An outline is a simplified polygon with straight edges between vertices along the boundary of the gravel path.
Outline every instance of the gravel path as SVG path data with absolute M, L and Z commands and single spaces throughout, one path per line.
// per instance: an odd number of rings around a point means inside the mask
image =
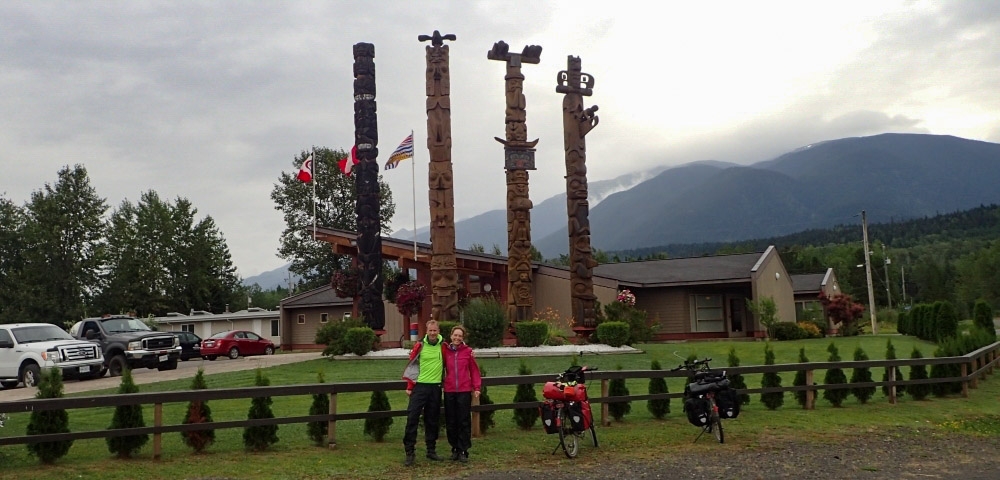
M 905 429 L 869 433 L 830 443 L 778 441 L 765 446 L 745 447 L 719 446 L 674 454 L 669 453 L 658 459 L 604 463 L 586 460 L 572 466 L 568 462 L 564 468 L 536 471 L 528 469 L 501 472 L 475 473 L 461 478 L 480 480 L 526 480 L 531 479 L 560 480 L 711 479 L 778 479 L 782 478 L 825 479 L 933 479 L 993 480 L 1000 477 L 1000 443 L 996 437 L 976 437 L 964 435 L 930 435 Z

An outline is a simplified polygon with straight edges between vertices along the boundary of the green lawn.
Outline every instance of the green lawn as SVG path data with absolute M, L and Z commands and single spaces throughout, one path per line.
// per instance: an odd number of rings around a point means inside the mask
M 241 429 L 219 430 L 216 442 L 206 454 L 194 455 L 181 443 L 179 434 L 165 434 L 162 461 L 151 460 L 151 441 L 134 461 L 112 460 L 103 440 L 77 441 L 68 455 L 52 466 L 39 466 L 23 446 L 0 447 L 0 459 L 5 480 L 74 476 L 109 478 L 380 478 L 400 474 L 402 455 L 401 440 L 404 418 L 396 418 L 386 442 L 379 445 L 362 436 L 362 421 L 339 422 L 337 428 L 338 447 L 333 451 L 309 445 L 304 425 L 282 425 L 279 430 L 280 441 L 270 452 L 248 454 L 242 450 Z M 952 398 L 915 402 L 904 397 L 902 403 L 890 406 L 880 392 L 867 406 L 848 398 L 844 408 L 835 408 L 819 399 L 816 412 L 798 409 L 790 393 L 785 395 L 785 407 L 777 411 L 764 410 L 756 395 L 739 419 L 727 422 L 727 445 L 720 447 L 703 440 L 691 447 L 690 443 L 698 431 L 685 421 L 679 400 L 672 401 L 672 412 L 664 422 L 652 419 L 642 402 L 635 402 L 624 422 L 597 429 L 602 444 L 598 455 L 588 443 L 576 461 L 587 462 L 610 458 L 640 458 L 676 448 L 748 448 L 766 443 L 768 438 L 785 437 L 814 439 L 837 436 L 882 425 L 958 430 L 991 435 L 1000 433 L 999 381 L 992 377 L 967 399 Z M 513 459 L 520 466 L 562 465 L 566 458 L 549 455 L 557 440 L 536 429 L 524 433 L 514 427 L 510 410 L 496 413 L 497 427 L 475 441 L 471 465 L 458 470 L 502 469 Z M 584 355 L 579 362 L 605 369 L 647 369 L 654 358 L 667 369 L 681 362 L 672 353 L 712 357 L 714 366 L 725 367 L 729 348 L 734 346 L 743 366 L 763 363 L 763 342 L 690 342 L 686 343 L 640 345 L 643 355 Z M 406 360 L 322 360 L 266 368 L 272 386 L 316 382 L 316 373 L 322 370 L 328 382 L 398 380 Z M 812 361 L 826 361 L 829 339 L 773 343 L 777 363 L 794 363 L 802 346 Z M 842 359 L 850 360 L 859 344 L 873 360 L 884 358 L 886 337 L 836 338 Z M 110 425 L 112 409 L 70 410 L 71 431 L 103 429 Z M 249 400 L 210 401 L 215 421 L 246 419 Z M 310 397 L 276 397 L 272 406 L 277 417 L 308 414 Z M 253 370 L 207 376 L 209 388 L 252 386 Z M 570 357 L 536 357 L 524 359 L 535 374 L 558 373 L 570 365 Z M 479 361 L 491 376 L 515 375 L 521 358 L 484 358 Z M 893 336 L 898 357 L 907 358 L 915 344 L 925 356 L 931 356 L 935 345 L 908 337 Z M 346 412 L 367 410 L 368 394 L 342 394 L 338 396 L 338 411 Z M 29 415 L 15 414 L 0 432 L 0 436 L 23 435 Z M 443 465 L 430 467 L 424 463 L 410 473 L 436 479 L 447 475 L 455 466 Z M 186 389 L 190 379 L 140 386 L 142 392 Z M 186 405 L 168 404 L 163 407 L 166 424 L 180 423 Z M 512 402 L 514 387 L 490 387 L 489 394 L 496 403 Z M 405 409 L 405 393 L 388 392 L 392 409 Z M 648 380 L 632 380 L 627 385 L 633 395 L 646 393 Z M 747 376 L 748 387 L 759 387 L 760 376 Z M 681 379 L 671 379 L 670 392 L 681 391 Z M 145 407 L 146 425 L 152 424 L 152 407 Z M 447 453 L 448 447 L 442 430 L 439 448 Z M 783 385 L 791 385 L 792 374 L 783 375 Z M 882 371 L 873 371 L 873 376 L 880 380 Z

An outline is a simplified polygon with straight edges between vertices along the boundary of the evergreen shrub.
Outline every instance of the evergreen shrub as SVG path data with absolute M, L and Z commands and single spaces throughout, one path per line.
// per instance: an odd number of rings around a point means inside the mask
M 631 409 L 631 401 L 619 401 L 608 404 L 609 414 L 617 421 L 621 421 L 626 414 L 630 413 Z M 625 378 L 613 379 L 609 381 L 609 396 L 613 397 L 620 396 L 628 396 L 630 393 L 627 387 Z M 615 370 L 622 370 L 622 365 L 617 365 Z
M 480 429 L 481 433 L 485 434 L 489 428 L 495 426 L 494 415 L 497 410 L 480 411 Z M 483 384 L 480 391 L 480 405 L 490 405 L 496 403 L 488 396 L 488 389 L 487 385 Z M 480 374 L 482 378 L 486 377 L 486 371 L 484 367 L 480 366 Z
M 784 392 L 780 391 L 779 392 L 761 393 L 761 402 L 770 410 L 774 410 L 781 407 L 784 401 Z M 762 388 L 781 387 L 781 376 L 776 372 L 767 372 L 762 375 Z M 765 344 L 765 365 L 775 365 L 775 356 L 772 348 L 769 342 Z
M 840 407 L 850 393 L 848 389 L 825 389 L 822 396 L 835 407 Z M 847 377 L 841 368 L 831 368 L 826 371 L 824 379 L 824 384 L 829 385 L 841 385 L 847 383 Z M 831 342 L 827 349 L 829 353 L 828 362 L 840 362 L 841 358 L 835 343 Z
M 627 344 L 630 333 L 629 324 L 619 321 L 606 321 L 597 327 L 597 337 L 600 342 L 613 347 L 619 347 Z
M 348 352 L 359 356 L 363 356 L 372 351 L 376 338 L 375 332 L 370 327 L 355 327 L 347 330 L 344 336 L 344 340 L 348 347 Z
M 793 386 L 802 386 L 806 385 L 806 371 L 804 370 L 797 371 L 793 380 Z M 803 407 L 806 405 L 807 393 L 804 389 L 800 391 L 795 391 L 794 396 L 798 404 Z M 809 362 L 809 359 L 806 357 L 804 348 L 800 348 L 798 360 L 798 363 L 804 364 Z
M 731 374 L 727 376 L 730 380 L 730 387 L 737 390 L 744 391 L 748 388 L 742 374 Z M 729 367 L 740 367 L 740 360 L 737 355 L 734 347 L 730 347 L 728 355 L 727 362 Z M 739 395 L 740 401 L 742 405 L 749 405 L 750 401 L 750 395 L 746 393 L 740 393 Z
M 930 392 L 930 384 L 914 384 L 912 385 L 908 385 L 906 391 L 916 400 L 922 400 L 926 398 Z M 909 380 L 920 380 L 928 378 L 927 370 L 925 365 L 915 365 L 910 368 L 910 375 Z M 920 359 L 924 357 L 919 350 L 915 346 L 911 354 L 911 359 Z
M 463 323 L 468 331 L 466 342 L 471 348 L 483 348 L 498 347 L 502 345 L 502 341 L 507 328 L 506 308 L 493 298 L 478 297 L 471 300 L 463 310 Z
M 993 318 L 993 310 L 988 302 L 980 300 L 975 303 L 973 310 L 973 324 L 987 332 L 995 339 L 996 335 L 996 329 Z
M 516 330 L 517 342 L 519 346 L 526 347 L 536 347 L 544 344 L 548 338 L 548 324 L 541 321 L 526 321 L 515 324 Z
M 513 418 L 518 427 L 524 430 L 528 430 L 532 428 L 537 421 L 540 415 L 539 409 L 534 406 L 526 408 L 519 408 L 514 410 Z M 537 402 L 538 400 L 534 384 L 517 384 L 515 395 L 513 399 L 513 403 L 528 402 Z M 531 371 L 523 360 L 521 360 L 518 371 L 518 375 L 530 375 Z
M 352 318 L 348 318 L 341 321 L 331 321 L 319 328 L 315 337 L 315 343 L 326 345 L 321 355 L 328 356 L 334 356 L 343 355 L 349 352 L 352 346 L 348 342 L 346 338 L 347 331 L 352 328 L 358 328 L 367 326 L 360 319 Z
M 37 435 L 63 433 L 70 433 L 68 414 L 64 409 L 41 411 L 33 409 L 26 431 L 27 435 Z M 28 444 L 27 448 L 30 454 L 36 457 L 42 464 L 51 464 L 67 454 L 72 444 L 72 440 L 45 442 Z M 35 396 L 36 399 L 62 398 L 63 394 L 62 374 L 60 368 L 51 368 L 41 375 Z
M 772 324 L 771 328 L 771 334 L 773 339 L 779 341 L 799 340 L 802 339 L 809 338 L 809 334 L 801 327 L 797 323 L 785 322 L 780 322 Z
M 327 444 L 328 430 L 329 423 L 326 421 L 307 422 L 307 432 L 309 437 L 316 446 L 323 446 Z M 309 411 L 309 415 L 321 415 L 329 413 L 329 396 L 324 393 L 312 394 L 312 402 Z M 317 383 L 325 383 L 325 379 L 322 372 L 317 372 Z
M 647 401 L 647 410 L 657 419 L 663 419 L 670 411 L 670 398 L 664 399 L 652 399 Z M 648 393 L 652 395 L 669 393 L 666 381 L 664 377 L 649 379 Z M 653 359 L 651 363 L 650 370 L 663 370 L 658 360 Z
M 208 429 L 206 430 L 194 430 L 181 432 L 184 443 L 197 453 L 201 452 L 215 441 L 215 429 Z M 189 404 L 184 418 L 182 424 L 191 424 L 210 423 L 213 421 L 210 408 L 207 401 L 197 400 L 192 400 Z M 207 389 L 203 368 L 199 368 L 197 373 L 193 379 L 191 387 L 192 390 L 202 390 Z
M 393 417 L 382 417 L 378 418 L 369 418 L 365 420 L 364 427 L 364 434 L 370 437 L 377 442 L 383 442 L 393 423 Z M 389 399 L 384 391 L 373 391 L 371 395 L 370 404 L 368 408 L 368 412 L 384 411 L 391 411 Z
M 897 358 L 896 352 L 891 340 L 892 339 L 887 339 L 885 359 L 888 360 L 893 360 Z M 890 367 L 895 369 L 895 380 L 900 381 L 904 381 L 905 379 L 900 368 L 898 367 Z M 906 386 L 904 385 L 897 385 L 896 390 L 897 396 L 901 395 L 905 392 Z M 889 366 L 884 370 L 882 381 L 889 381 Z M 885 396 L 889 396 L 889 386 L 883 386 L 882 391 Z M 901 316 L 900 325 L 903 321 Z
M 120 458 L 130 458 L 142 448 L 149 440 L 149 434 L 140 434 L 105 438 L 109 451 L 115 454 Z M 140 428 L 145 426 L 143 416 L 141 403 L 133 405 L 120 405 L 115 408 L 110 429 Z M 130 369 L 126 368 L 122 372 L 121 381 L 117 394 L 124 394 L 139 393 L 139 388 L 135 385 Z
M 243 438 L 244 444 L 247 449 L 257 451 L 263 451 L 279 441 L 277 435 L 278 425 L 259 425 L 244 427 Z M 271 406 L 273 402 L 272 397 L 253 397 L 247 418 L 250 420 L 275 418 Z M 255 378 L 255 386 L 267 386 L 270 384 L 269 380 L 263 373 L 262 369 L 257 368 Z
M 852 384 L 873 382 L 873 378 L 869 367 L 860 367 L 853 369 L 852 375 L 850 381 Z M 877 387 L 852 387 L 851 392 L 857 399 L 860 403 L 865 404 L 875 393 Z M 853 361 L 866 361 L 870 359 L 859 345 L 854 352 Z

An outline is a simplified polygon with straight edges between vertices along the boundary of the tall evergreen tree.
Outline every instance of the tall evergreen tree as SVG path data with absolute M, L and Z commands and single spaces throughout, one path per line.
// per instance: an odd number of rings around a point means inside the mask
M 897 358 L 895 349 L 891 339 L 887 339 L 886 352 L 885 360 L 894 360 Z M 905 379 L 899 366 L 891 368 L 895 368 L 895 379 L 898 381 L 904 381 Z M 897 396 L 901 395 L 905 392 L 906 386 L 904 385 L 897 385 L 896 390 Z M 883 374 L 883 381 L 889 381 L 889 367 L 887 367 Z M 885 396 L 889 396 L 889 386 L 883 386 L 882 391 Z
M 67 412 L 62 409 L 44 411 L 36 410 L 32 411 L 27 429 L 27 435 L 37 435 L 63 433 L 69 433 L 69 421 Z M 33 443 L 27 445 L 29 453 L 35 456 L 44 464 L 51 464 L 68 453 L 73 442 L 69 440 Z M 42 375 L 35 395 L 35 399 L 63 398 L 63 391 L 62 374 L 59 368 L 51 368 Z
M 872 375 L 869 367 L 859 367 L 853 369 L 850 382 L 853 384 L 862 383 L 868 383 L 873 381 Z M 851 392 L 857 399 L 860 403 L 865 404 L 875 393 L 877 387 L 852 387 Z M 866 361 L 870 359 L 859 345 L 855 350 L 853 356 L 853 361 Z
M 617 421 L 621 421 L 626 414 L 630 413 L 631 409 L 631 401 L 618 401 L 620 402 L 609 403 L 608 407 L 610 415 Z M 630 393 L 626 384 L 625 379 L 612 379 L 609 383 L 609 396 L 615 397 L 618 396 L 628 396 Z M 621 370 L 623 366 L 617 365 L 615 370 Z
M 258 425 L 244 427 L 243 438 L 244 444 L 247 449 L 258 451 L 263 451 L 279 441 L 277 434 L 278 425 Z M 248 412 L 248 420 L 275 418 L 271 406 L 273 402 L 272 398 L 268 396 L 252 398 L 250 408 Z M 261 387 L 270 385 L 269 379 L 263 374 L 262 369 L 257 368 L 255 378 L 255 386 Z
M 270 194 L 276 209 L 282 212 L 286 227 L 281 234 L 278 256 L 292 262 L 289 270 L 303 278 L 303 289 L 313 288 L 329 283 L 332 274 L 349 265 L 349 259 L 333 253 L 328 244 L 314 241 L 308 231 L 313 226 L 313 185 L 300 182 L 293 173 L 282 173 Z M 347 151 L 316 148 L 316 157 L 313 162 L 313 178 L 316 188 L 316 215 L 318 224 L 328 227 L 356 231 L 355 193 L 355 178 L 342 175 L 337 162 L 346 157 Z M 380 219 L 383 233 L 389 233 L 390 225 L 395 209 L 391 189 L 380 177 Z M 296 171 L 304 163 L 310 152 L 303 151 L 292 160 Z
M 993 318 L 993 310 L 989 303 L 979 299 L 975 304 L 973 310 L 973 319 L 974 325 L 982 329 L 995 339 L 996 337 L 996 327 Z
M 314 422 L 308 422 L 307 427 L 308 435 L 316 446 L 324 446 L 327 442 L 329 422 L 325 421 L 318 421 Z M 321 415 L 329 413 L 329 395 L 322 393 L 312 395 L 313 400 L 309 412 L 310 415 Z M 322 372 L 317 372 L 317 379 L 318 383 L 325 383 L 325 379 Z M 368 420 L 366 420 L 366 434 L 367 432 L 367 424 Z
M 538 407 L 531 407 L 529 408 L 519 408 L 514 410 L 513 418 L 518 427 L 524 430 L 531 429 L 537 421 L 540 415 Z M 538 402 L 534 384 L 517 384 L 515 395 L 513 400 L 515 403 L 526 402 Z M 518 375 L 530 375 L 531 371 L 522 358 L 519 366 Z
M 797 371 L 793 380 L 793 386 L 802 386 L 806 385 L 806 371 L 804 370 Z M 807 397 L 807 392 L 804 390 L 794 391 L 794 396 L 798 404 L 803 407 L 806 405 Z M 806 357 L 804 348 L 800 348 L 798 361 L 801 365 L 809 362 L 809 359 Z
M 847 389 L 825 389 L 823 393 L 823 397 L 836 407 L 840 407 L 850 393 Z M 824 379 L 825 385 L 839 385 L 847 383 L 847 377 L 841 368 L 832 368 L 827 370 Z M 831 342 L 827 349 L 829 354 L 828 362 L 840 362 L 841 358 L 838 350 L 834 342 Z
M 930 384 L 914 384 L 907 386 L 907 392 L 916 400 L 924 400 L 930 392 Z M 910 380 L 920 380 L 928 378 L 927 370 L 925 365 L 915 365 L 910 367 Z M 923 356 L 919 349 L 918 350 L 915 346 L 911 354 L 911 359 L 921 359 Z
M 782 407 L 784 400 L 784 392 L 780 392 L 761 393 L 761 401 L 768 409 L 773 410 Z M 768 372 L 763 374 L 761 388 L 781 387 L 781 380 L 780 375 L 776 372 Z M 769 341 L 765 345 L 765 365 L 775 365 L 775 356 Z
M 206 429 L 181 432 L 184 443 L 190 447 L 197 453 L 201 452 L 215 441 L 215 429 Z M 192 424 L 209 423 L 213 422 L 210 408 L 207 401 L 199 400 L 192 400 L 188 405 L 187 411 L 182 423 L 185 424 Z M 204 377 L 204 369 L 200 367 L 192 382 L 191 390 L 203 390 L 208 388 Z
M 729 376 L 731 389 L 732 388 L 736 390 L 745 391 L 747 388 L 744 378 L 742 374 L 731 374 Z M 737 355 L 734 347 L 730 347 L 727 360 L 729 367 L 740 367 L 740 360 Z M 749 405 L 750 401 L 750 395 L 746 393 L 740 393 L 739 395 L 740 401 L 742 405 Z
M 647 410 L 657 419 L 663 419 L 670 411 L 670 398 L 664 399 L 652 399 L 647 402 Z M 648 394 L 662 394 L 669 393 L 667 384 L 664 377 L 649 379 Z M 651 363 L 650 370 L 663 370 L 658 360 L 653 359 Z
M 55 185 L 46 184 L 41 190 L 34 192 L 26 206 L 23 255 L 25 268 L 18 287 L 23 297 L 31 300 L 19 303 L 27 315 L 22 321 L 50 323 L 60 325 L 85 317 L 98 285 L 99 274 L 104 264 L 105 246 L 103 217 L 107 209 L 105 200 L 97 195 L 83 166 L 61 168 Z
M 115 454 L 120 458 L 130 458 L 142 448 L 149 440 L 149 434 L 133 435 L 110 437 L 106 439 L 109 451 Z M 145 427 L 141 403 L 132 405 L 121 405 L 116 407 L 109 429 L 123 429 Z M 122 371 L 121 383 L 116 393 L 121 394 L 139 393 L 139 389 L 133 381 L 131 370 L 127 368 Z

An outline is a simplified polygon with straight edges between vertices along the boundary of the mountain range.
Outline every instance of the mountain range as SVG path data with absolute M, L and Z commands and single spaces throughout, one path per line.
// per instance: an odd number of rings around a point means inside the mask
M 874 136 L 837 139 L 808 145 L 766 161 L 747 166 L 715 161 L 704 161 L 624 175 L 610 180 L 589 183 L 591 237 L 594 247 L 605 251 L 628 250 L 671 244 L 736 241 L 779 236 L 811 229 L 859 222 L 859 213 L 865 209 L 870 223 L 910 219 L 974 208 L 986 204 L 1000 204 L 1000 144 L 964 139 L 952 136 L 913 134 L 884 134 Z M 532 237 L 534 245 L 549 259 L 568 252 L 565 193 L 537 202 L 532 211 Z M 506 250 L 506 211 L 494 210 L 456 222 L 456 247 L 467 248 L 474 243 L 490 248 L 495 244 Z M 412 231 L 400 230 L 391 236 L 406 239 L 412 238 Z M 427 227 L 418 229 L 418 240 L 428 242 Z M 288 281 L 282 272 L 279 283 Z

